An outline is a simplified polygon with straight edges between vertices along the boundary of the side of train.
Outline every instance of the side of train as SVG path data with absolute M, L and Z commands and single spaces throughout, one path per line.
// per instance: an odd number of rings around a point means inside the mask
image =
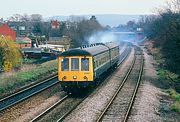
M 104 43 L 106 44 L 100 43 L 95 44 L 88 46 L 86 46 L 82 48 L 71 49 L 64 52 L 58 57 L 58 78 L 61 83 L 61 85 L 65 91 L 70 92 L 77 89 L 78 88 L 85 88 L 90 86 L 94 84 L 96 81 L 95 79 L 99 78 L 100 76 L 101 75 L 109 69 L 117 66 L 119 59 L 119 45 L 115 43 L 111 42 L 109 43 Z

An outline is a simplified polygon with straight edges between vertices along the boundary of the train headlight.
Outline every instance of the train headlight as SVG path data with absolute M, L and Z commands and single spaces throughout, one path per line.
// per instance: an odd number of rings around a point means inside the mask
M 85 77 L 84 75 L 84 79 L 87 79 L 86 75 Z
M 77 76 L 73 76 L 73 79 L 77 79 Z
M 66 79 L 66 76 L 64 76 L 63 79 Z

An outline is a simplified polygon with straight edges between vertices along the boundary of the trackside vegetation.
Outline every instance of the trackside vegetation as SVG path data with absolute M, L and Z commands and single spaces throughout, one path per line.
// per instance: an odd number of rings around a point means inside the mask
M 21 64 L 22 58 L 22 56 L 20 50 L 16 45 L 15 41 L 11 40 L 9 37 L 5 37 L 0 35 L 0 68 L 4 70 L 6 72 L 10 71 L 13 67 L 16 67 Z
M 152 48 L 150 49 L 149 49 L 151 54 L 152 54 L 157 63 L 158 67 L 159 85 L 160 85 L 169 90 L 168 92 L 171 98 L 175 101 L 173 105 L 172 106 L 172 110 L 180 112 L 180 102 L 179 98 L 180 88 L 180 40 L 180 1 L 178 0 L 171 0 L 163 9 L 159 9 L 158 11 L 158 15 L 142 17 L 143 18 L 139 21 L 139 25 L 143 28 L 146 35 L 148 39 L 149 44 L 153 44 Z M 150 45 L 145 45 L 148 46 Z
M 38 65 L 27 71 L 23 71 L 15 73 L 14 72 L 11 76 L 5 77 L 0 77 L 0 97 L 11 93 L 18 90 L 18 89 L 34 82 L 40 79 L 42 79 L 48 76 L 49 74 L 49 76 L 54 73 L 54 74 L 57 73 L 57 60 L 52 60 Z
M 175 101 L 171 106 L 171 108 L 172 110 L 180 113 L 180 94 L 178 93 L 173 89 L 170 89 L 166 91 L 170 94 L 170 97 Z

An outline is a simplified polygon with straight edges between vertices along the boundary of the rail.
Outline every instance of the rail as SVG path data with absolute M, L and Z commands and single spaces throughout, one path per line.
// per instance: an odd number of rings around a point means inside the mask
M 43 112 L 30 121 L 30 122 L 34 122 L 40 120 L 40 118 L 41 118 L 47 114 L 47 113 L 53 109 L 58 105 L 68 98 L 68 95 L 65 95 L 65 96 L 54 104 Z
M 121 83 L 119 87 L 113 96 L 110 100 L 109 102 L 104 109 L 102 113 L 101 113 L 96 121 L 96 122 L 100 122 L 103 118 L 105 114 L 109 108 L 112 104 L 115 99 L 120 92 L 129 76 L 134 66 L 136 58 L 136 55 L 139 55 L 135 53 L 134 58 L 132 64 L 126 74 Z M 130 112 L 135 99 L 135 97 L 137 93 L 140 83 L 143 70 L 144 62 L 144 60 L 142 54 L 141 55 L 141 67 L 139 73 L 137 82 L 135 88 L 133 92 L 133 94 L 130 101 L 128 105 L 128 108 L 126 112 L 125 113 L 125 117 L 124 115 L 123 119 L 124 117 L 123 122 L 126 122 L 128 118 Z
M 31 86 L 20 91 L 10 95 L 6 97 L 1 99 L 0 102 L 0 111 L 2 111 L 22 101 L 30 97 L 47 89 L 57 84 L 58 83 L 57 76 L 58 75 L 56 75 L 52 77 L 47 79 L 42 82 L 40 82 Z

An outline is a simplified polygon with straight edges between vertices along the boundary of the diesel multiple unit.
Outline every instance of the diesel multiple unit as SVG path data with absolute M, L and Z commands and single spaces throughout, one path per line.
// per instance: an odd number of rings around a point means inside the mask
M 80 47 L 82 48 L 71 49 L 64 52 L 59 56 L 58 61 L 58 78 L 61 83 L 62 86 L 65 91 L 70 92 L 78 88 L 83 88 L 88 87 L 95 84 L 96 80 L 97 79 L 105 72 L 109 69 L 117 66 L 119 59 L 119 45 L 115 43 L 111 42 L 109 43 L 104 43 L 106 44 L 101 43 L 93 44 L 88 46 Z

